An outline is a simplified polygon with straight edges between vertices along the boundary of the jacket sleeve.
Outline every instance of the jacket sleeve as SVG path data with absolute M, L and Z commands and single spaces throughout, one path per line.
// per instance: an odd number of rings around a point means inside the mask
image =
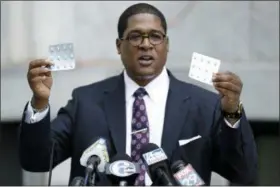
M 213 149 L 212 160 L 212 166 L 213 170 L 233 183 L 240 185 L 255 185 L 257 178 L 257 151 L 255 142 L 251 127 L 249 123 L 244 110 L 242 112 L 242 116 L 239 122 L 239 128 L 232 128 L 227 125 L 222 114 L 220 106 L 220 100 L 218 100 L 214 114 L 213 120 L 212 133 L 212 145 Z
M 53 164 L 53 168 L 65 160 L 70 157 L 71 151 L 71 143 L 72 129 L 75 123 L 75 117 L 78 106 L 78 99 L 77 94 L 75 89 L 72 93 L 72 99 L 68 101 L 67 105 L 59 110 L 56 118 L 51 122 L 50 119 L 50 108 L 44 118 L 34 123 L 26 123 L 26 117 L 28 104 L 26 105 L 22 119 L 22 123 L 20 128 L 19 137 L 19 149 L 20 161 L 22 168 L 28 171 L 33 172 L 48 172 L 50 165 L 51 151 L 54 147 Z

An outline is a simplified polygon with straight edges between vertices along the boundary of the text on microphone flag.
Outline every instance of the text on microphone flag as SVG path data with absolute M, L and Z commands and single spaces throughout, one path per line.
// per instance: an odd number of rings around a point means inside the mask
M 174 174 L 174 178 L 182 185 L 187 185 L 185 186 L 192 185 L 203 185 L 204 183 L 204 182 L 199 176 L 194 169 L 189 163 L 188 165 L 184 167 L 185 168 L 179 171 Z
M 163 148 L 158 148 L 158 149 L 148 152 L 144 154 L 143 153 L 143 157 L 147 165 L 151 165 L 155 163 L 160 162 L 167 159 L 167 157 L 162 149 Z

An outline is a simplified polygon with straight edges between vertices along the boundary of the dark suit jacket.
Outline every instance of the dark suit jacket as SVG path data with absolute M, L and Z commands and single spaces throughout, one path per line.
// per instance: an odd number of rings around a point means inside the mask
M 193 166 L 208 186 L 210 183 L 211 171 L 215 171 L 232 182 L 239 184 L 248 185 L 255 180 L 257 168 L 257 156 L 256 147 L 251 129 L 244 112 L 238 129 L 232 129 L 225 124 L 220 108 L 220 100 L 218 95 L 194 85 L 179 81 L 169 71 L 170 83 L 170 87 L 168 95 L 162 140 L 162 148 L 171 160 L 177 159 L 178 141 L 199 135 L 203 138 L 194 141 L 182 147 L 183 153 L 182 158 Z M 125 153 L 126 138 L 125 97 L 123 74 L 93 84 L 74 89 L 71 99 L 66 106 L 60 109 L 56 118 L 50 123 L 50 113 L 42 120 L 34 124 L 28 124 L 24 122 L 25 115 L 23 115 L 20 137 L 20 159 L 23 169 L 33 172 L 46 172 L 49 168 L 50 152 L 52 145 L 52 141 L 56 142 L 54 158 L 54 166 L 71 157 L 72 158 L 71 167 L 70 181 L 77 176 L 84 176 L 84 168 L 80 165 L 79 160 L 83 151 L 91 144 L 94 137 L 103 136 L 111 142 L 113 148 L 110 152 L 110 157 L 117 153 Z M 101 175 L 99 185 L 111 185 L 105 176 Z

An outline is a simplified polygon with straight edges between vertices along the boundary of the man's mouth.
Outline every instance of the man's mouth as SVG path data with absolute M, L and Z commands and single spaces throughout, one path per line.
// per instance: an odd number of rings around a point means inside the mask
M 141 66 L 148 66 L 152 64 L 154 60 L 154 57 L 150 55 L 143 55 L 138 58 L 138 62 L 139 62 Z

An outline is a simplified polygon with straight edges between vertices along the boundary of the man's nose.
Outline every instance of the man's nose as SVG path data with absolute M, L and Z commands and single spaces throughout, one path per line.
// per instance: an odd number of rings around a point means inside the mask
M 143 40 L 139 47 L 145 49 L 149 49 L 153 47 L 150 42 L 148 37 L 144 37 L 146 38 L 143 38 Z

